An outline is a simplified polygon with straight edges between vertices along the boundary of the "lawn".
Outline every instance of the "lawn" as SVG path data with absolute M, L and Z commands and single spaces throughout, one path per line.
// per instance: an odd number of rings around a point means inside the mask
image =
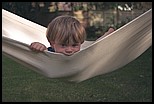
M 89 79 L 80 83 L 73 83 L 60 79 L 51 79 L 43 76 L 37 73 L 32 70 L 27 68 L 20 64 L 19 64 L 3 55 L 2 56 L 2 101 L 5 102 L 152 102 L 152 49 L 151 46 L 148 50 L 139 57 L 130 63 L 123 67 L 115 71 Z

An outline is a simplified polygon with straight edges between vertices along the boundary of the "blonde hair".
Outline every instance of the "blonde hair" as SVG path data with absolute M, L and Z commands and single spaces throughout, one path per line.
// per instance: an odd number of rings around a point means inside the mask
M 59 16 L 51 21 L 48 26 L 46 34 L 46 36 L 49 42 L 52 41 L 58 40 L 61 43 L 69 44 L 70 43 L 83 43 L 86 37 L 86 33 L 85 29 L 81 23 L 75 18 L 71 16 L 65 15 L 61 16 Z

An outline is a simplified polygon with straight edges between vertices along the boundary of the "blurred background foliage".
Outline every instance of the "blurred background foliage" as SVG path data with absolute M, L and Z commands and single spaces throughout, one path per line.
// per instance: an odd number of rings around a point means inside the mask
M 152 8 L 152 2 L 2 2 L 2 8 L 18 15 L 34 22 L 46 27 L 51 20 L 60 15 L 71 15 L 77 18 L 85 27 L 87 31 L 87 39 L 90 40 L 94 40 L 103 35 L 108 29 L 110 27 L 117 29 L 124 25 L 130 21 L 143 13 L 148 10 Z

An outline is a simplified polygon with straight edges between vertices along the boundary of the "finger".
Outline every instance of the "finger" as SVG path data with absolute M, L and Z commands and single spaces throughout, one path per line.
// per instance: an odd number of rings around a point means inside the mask
M 109 28 L 108 32 L 111 33 L 115 30 L 113 28 Z
M 38 44 L 35 44 L 35 49 L 36 51 L 40 51 L 40 49 L 42 46 Z
M 38 50 L 43 51 L 46 49 L 43 45 L 41 48 L 40 46 L 40 49 Z
M 36 50 L 35 49 L 37 46 L 37 44 L 33 43 L 31 43 L 30 47 L 32 50 Z

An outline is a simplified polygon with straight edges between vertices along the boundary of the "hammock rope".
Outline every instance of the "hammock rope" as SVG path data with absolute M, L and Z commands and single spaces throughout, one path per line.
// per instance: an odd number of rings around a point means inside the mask
M 128 23 L 105 37 L 95 42 L 91 41 L 86 41 L 83 43 L 81 51 L 78 52 L 71 56 L 67 56 L 57 53 L 46 51 L 37 53 L 28 48 L 31 42 L 37 41 L 45 44 L 48 48 L 49 44 L 45 36 L 46 28 L 42 26 L 23 18 L 12 13 L 2 9 L 2 54 L 3 54 L 22 64 L 43 75 L 50 78 L 65 78 L 70 81 L 80 82 L 93 77 L 114 71 L 124 66 L 138 57 L 148 49 L 152 44 L 152 9 L 149 10 Z

